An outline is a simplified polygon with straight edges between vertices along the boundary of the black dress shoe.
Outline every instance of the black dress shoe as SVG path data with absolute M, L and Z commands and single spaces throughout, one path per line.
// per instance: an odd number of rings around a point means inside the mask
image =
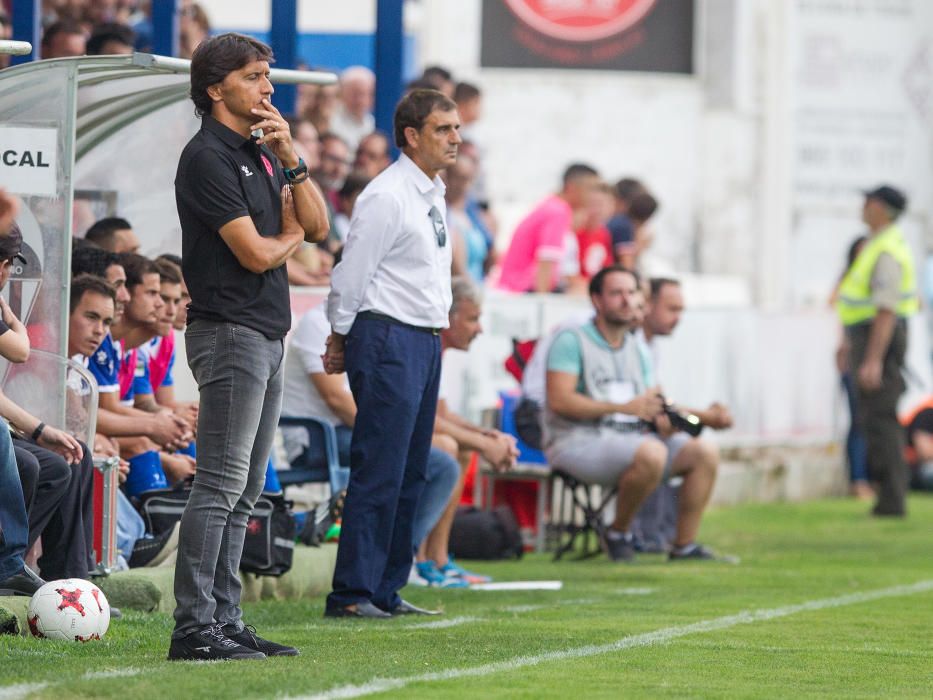
M 267 657 L 278 656 L 298 656 L 300 652 L 296 648 L 276 643 L 259 636 L 253 626 L 247 624 L 242 631 L 237 632 L 233 624 L 221 626 L 221 630 L 226 637 L 243 646 L 264 653 Z
M 324 614 L 325 617 L 341 618 L 346 617 L 375 618 L 390 618 L 390 614 L 380 609 L 368 601 L 363 601 L 346 607 L 334 608 L 326 608 Z
M 31 596 L 46 582 L 26 566 L 20 572 L 0 581 L 0 596 L 9 596 L 14 595 L 27 596 Z
M 443 614 L 440 611 L 423 609 L 413 605 L 404 600 L 401 600 L 400 604 L 390 611 L 392 616 L 409 615 L 409 614 L 434 616 Z

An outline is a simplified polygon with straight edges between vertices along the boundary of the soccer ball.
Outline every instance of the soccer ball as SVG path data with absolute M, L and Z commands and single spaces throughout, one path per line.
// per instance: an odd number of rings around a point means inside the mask
M 91 582 L 79 579 L 63 579 L 46 583 L 32 596 L 27 615 L 28 625 L 33 636 L 41 638 L 79 641 L 84 642 L 94 639 L 101 639 L 109 628 L 110 614 L 110 606 L 103 592 Z

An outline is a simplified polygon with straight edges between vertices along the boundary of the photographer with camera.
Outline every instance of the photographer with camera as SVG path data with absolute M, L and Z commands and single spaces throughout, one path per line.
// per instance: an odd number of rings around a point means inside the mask
M 705 426 L 715 430 L 726 429 L 732 427 L 732 417 L 728 407 L 715 401 L 705 410 L 668 405 L 668 416 L 675 431 L 665 438 L 669 451 L 685 461 L 706 460 L 718 465 L 719 459 L 718 450 L 714 444 L 698 438 Z M 677 280 L 666 278 L 652 278 L 646 289 L 647 300 L 643 323 L 635 335 L 651 358 L 652 381 L 661 381 L 660 360 L 657 342 L 658 336 L 670 336 L 677 326 L 685 307 L 681 285 Z M 633 526 L 637 550 L 645 552 L 665 552 L 676 535 L 676 530 L 680 484 L 675 481 L 662 483 L 647 499 L 636 516 Z
M 669 556 L 670 560 L 716 558 L 710 550 L 694 541 L 715 480 L 718 458 L 712 453 L 685 446 L 676 451 L 663 442 L 675 434 L 660 391 L 645 380 L 652 375 L 651 357 L 632 335 L 639 321 L 642 296 L 635 273 L 620 266 L 610 266 L 597 273 L 590 282 L 589 293 L 596 315 L 592 321 L 559 334 L 552 344 L 547 359 L 547 383 L 545 421 L 545 448 L 549 463 L 588 484 L 619 487 L 615 518 L 602 543 L 610 559 L 630 561 L 635 555 L 635 544 L 631 526 L 636 512 L 661 481 L 673 475 L 683 476 L 676 535 Z M 653 424 L 656 435 L 647 426 Z

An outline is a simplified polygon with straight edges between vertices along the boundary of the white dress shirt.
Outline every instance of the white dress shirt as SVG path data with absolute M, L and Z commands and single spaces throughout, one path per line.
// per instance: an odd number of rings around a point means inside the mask
M 452 303 L 451 282 L 451 243 L 449 229 L 444 247 L 439 246 L 429 211 L 433 205 L 441 214 L 446 229 L 445 185 L 438 176 L 432 180 L 403 153 L 397 161 L 374 179 L 357 198 L 341 261 L 332 272 L 330 293 L 328 299 L 328 318 L 335 332 L 344 335 L 350 331 L 358 312 L 373 310 L 414 326 L 448 328 L 448 313 Z

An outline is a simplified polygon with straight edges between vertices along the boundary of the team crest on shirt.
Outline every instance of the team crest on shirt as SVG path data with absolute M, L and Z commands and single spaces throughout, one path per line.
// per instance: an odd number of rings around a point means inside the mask
M 240 168 L 244 175 L 248 177 L 253 175 L 253 172 L 245 165 L 241 165 Z
M 271 163 L 265 155 L 261 153 L 261 161 L 268 175 L 271 177 L 273 176 L 273 168 Z

